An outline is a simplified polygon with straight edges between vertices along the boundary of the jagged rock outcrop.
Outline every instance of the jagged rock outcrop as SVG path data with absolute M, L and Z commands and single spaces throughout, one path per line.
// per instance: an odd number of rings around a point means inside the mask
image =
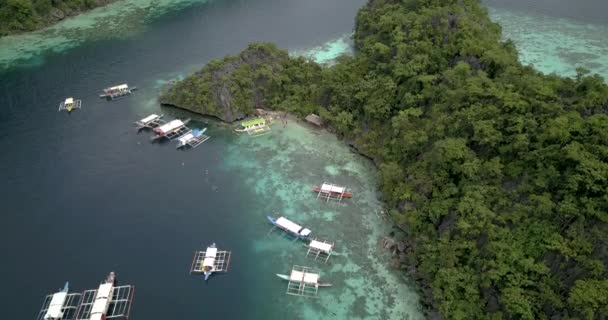
M 285 67 L 289 60 L 288 54 L 271 44 L 253 44 L 236 56 L 229 56 L 221 60 L 212 61 L 201 70 L 173 86 L 159 97 L 161 104 L 173 106 L 204 115 L 216 117 L 225 122 L 233 122 L 255 113 L 255 109 L 262 108 L 272 108 L 269 97 L 277 86 Z

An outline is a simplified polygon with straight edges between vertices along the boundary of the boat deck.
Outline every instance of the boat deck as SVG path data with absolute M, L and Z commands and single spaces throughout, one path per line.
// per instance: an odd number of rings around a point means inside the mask
M 72 109 L 81 109 L 82 103 L 82 101 L 80 100 L 74 100 L 73 104 Z M 69 111 L 67 106 L 66 106 L 65 102 L 61 102 L 59 106 L 58 111 L 60 111 L 64 110 Z
M 329 183 L 324 182 L 320 188 L 315 186 L 314 190 L 318 192 L 317 197 L 318 198 L 326 199 L 327 203 L 330 200 L 335 200 L 339 202 L 344 198 L 348 198 L 352 197 L 352 194 L 346 192 L 346 187 L 339 186 Z
M 309 257 L 313 257 L 316 261 L 318 258 L 325 259 L 325 262 L 327 262 L 331 255 L 334 247 L 334 243 L 329 241 L 314 239 L 310 241 L 308 249 L 306 256 Z
M 231 255 L 231 251 L 222 251 L 218 250 L 215 255 L 213 263 L 213 272 L 228 272 Z M 204 273 L 204 267 L 203 267 L 206 255 L 206 251 L 195 251 L 190 273 Z
M 167 122 L 163 119 L 162 119 L 164 115 L 157 115 L 153 114 L 151 115 L 135 122 L 135 124 L 139 130 L 144 129 L 153 129 L 161 126 Z
M 61 308 L 61 312 L 63 312 L 63 319 L 72 319 L 75 315 L 79 305 L 82 294 L 78 293 L 74 293 L 70 294 L 67 294 L 64 302 Z M 48 310 L 50 306 L 51 301 L 54 295 L 55 294 L 51 294 L 46 296 L 41 309 L 38 315 L 37 320 L 45 320 L 44 317 Z
M 279 229 L 294 237 L 294 241 L 298 239 L 304 239 L 308 238 L 312 231 L 311 230 L 300 225 L 290 220 L 283 217 L 280 217 L 275 220 L 275 219 L 271 217 L 266 217 L 273 223 L 273 227 L 269 230 L 268 234 L 269 234 L 278 228 Z
M 202 134 L 198 136 L 193 136 L 188 139 L 185 143 L 186 144 L 178 146 L 178 148 L 188 146 L 192 148 L 196 148 L 197 147 L 209 139 L 210 139 L 210 137 L 206 135 Z M 188 134 L 178 138 L 179 139 L 181 139 Z
M 137 87 L 131 87 L 133 88 L 124 89 L 114 92 L 105 92 L 98 97 L 103 98 L 105 98 L 111 100 L 117 100 L 117 99 L 125 97 L 132 94 L 133 91 L 137 90 Z
M 191 129 L 185 126 L 168 133 L 163 137 L 165 137 L 171 141 L 176 139 L 182 136 L 191 132 Z
M 311 268 L 307 267 L 294 265 L 290 275 L 286 294 L 305 297 L 316 297 L 318 293 L 318 287 L 319 272 Z
M 271 128 L 267 125 L 263 125 L 265 126 L 262 126 L 250 129 L 245 130 L 248 134 L 249 136 L 256 137 L 262 136 L 267 134 L 271 133 Z
M 90 290 L 86 290 L 83 294 L 82 302 L 81 303 L 76 314 L 75 320 L 90 320 L 93 312 L 93 307 L 98 299 L 106 299 L 108 298 L 109 304 L 105 313 L 105 319 L 115 318 L 128 319 L 129 316 L 135 290 L 134 286 L 127 285 L 125 286 L 112 287 L 108 297 L 102 297 L 98 297 L 98 289 Z

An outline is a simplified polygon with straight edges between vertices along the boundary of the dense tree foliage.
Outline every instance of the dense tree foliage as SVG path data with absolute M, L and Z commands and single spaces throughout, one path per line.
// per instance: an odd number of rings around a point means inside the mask
M 110 1 L 106 0 L 12 0 L 2 0 L 0 3 L 0 36 L 21 32 L 34 30 L 45 26 L 52 22 L 60 19 L 67 15 L 84 10 L 93 8 L 101 4 Z
M 264 106 L 305 114 L 314 110 L 329 122 L 336 132 L 350 141 L 363 153 L 375 159 L 380 169 L 381 189 L 396 224 L 406 232 L 411 255 L 405 269 L 420 283 L 425 301 L 448 319 L 607 319 L 608 313 L 608 88 L 601 77 L 589 75 L 582 69 L 574 79 L 542 74 L 520 64 L 513 43 L 501 41 L 500 26 L 490 22 L 486 11 L 477 0 L 374 0 L 359 11 L 356 21 L 354 57 L 343 57 L 332 67 L 321 67 L 303 59 L 282 59 L 281 68 L 262 74 L 258 72 L 227 75 L 231 82 L 264 84 Z M 201 94 L 179 85 L 172 89 L 172 95 Z M 257 104 L 248 95 L 240 107 L 251 110 Z M 256 45 L 247 50 L 277 51 L 276 47 Z M 225 62 L 213 62 L 214 69 Z M 198 88 L 205 92 L 204 80 Z

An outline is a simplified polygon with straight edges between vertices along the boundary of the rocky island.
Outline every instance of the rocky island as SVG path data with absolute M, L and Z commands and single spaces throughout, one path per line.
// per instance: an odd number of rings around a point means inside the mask
M 478 0 L 403 0 L 372 0 L 358 12 L 354 36 L 356 55 L 341 58 L 332 66 L 323 66 L 302 58 L 293 58 L 272 44 L 253 44 L 238 55 L 214 61 L 162 94 L 160 102 L 231 122 L 253 113 L 256 108 L 287 111 L 302 116 L 315 112 L 340 136 L 352 142 L 360 152 L 374 159 L 379 169 L 381 191 L 393 222 L 401 231 L 404 241 L 386 241 L 399 255 L 399 267 L 417 281 L 429 313 L 437 318 L 460 319 L 603 319 L 608 316 L 608 151 L 608 88 L 602 78 L 581 69 L 575 79 L 543 74 L 519 62 L 517 50 L 510 41 L 502 41 L 500 26 L 489 21 L 487 11 Z

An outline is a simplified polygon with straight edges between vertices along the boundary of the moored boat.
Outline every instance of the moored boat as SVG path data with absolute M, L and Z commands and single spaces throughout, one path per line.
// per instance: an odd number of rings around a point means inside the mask
M 177 139 L 178 143 L 177 148 L 182 148 L 188 146 L 194 148 L 198 146 L 210 138 L 209 136 L 204 135 L 207 129 L 207 128 L 200 130 L 194 130 L 181 136 Z
M 322 280 L 317 280 L 317 283 L 316 283 L 318 287 L 331 287 L 332 285 L 331 283 L 320 281 Z M 289 281 L 291 280 L 289 275 L 279 274 L 277 272 L 276 276 L 284 280 Z
M 125 96 L 130 95 L 133 91 L 137 90 L 137 87 L 133 87 L 131 88 L 126 84 L 123 84 L 119 85 L 103 89 L 103 94 L 100 95 L 100 98 L 106 98 L 112 100 Z
M 219 250 L 215 243 L 213 243 L 207 247 L 205 251 L 196 251 L 192 263 L 191 272 L 202 273 L 204 276 L 206 282 L 212 274 L 220 272 L 227 272 L 230 262 L 231 252 L 226 250 Z
M 185 125 L 191 120 L 189 119 L 183 120 L 175 119 L 153 129 L 154 135 L 151 140 L 154 140 L 164 138 L 171 140 L 173 140 L 186 134 L 192 131 Z
M 241 123 L 241 129 L 235 129 L 236 132 L 247 132 L 249 135 L 256 136 L 262 135 L 270 132 L 269 124 L 265 118 L 261 117 L 246 121 Z
M 299 239 L 308 239 L 311 233 L 311 230 L 303 227 L 283 217 L 280 217 L 276 219 L 270 216 L 267 216 L 267 219 L 276 227 L 285 231 Z
M 353 194 L 348 192 L 344 192 L 344 188 L 340 187 L 335 188 L 328 187 L 330 188 L 324 188 L 325 185 L 321 186 L 322 187 L 315 186 L 311 189 L 315 192 L 322 193 L 328 193 L 333 196 L 342 196 L 342 198 L 352 198 Z
M 70 113 L 75 109 L 80 109 L 81 107 L 81 100 L 75 100 L 74 98 L 70 97 L 71 98 L 66 98 L 65 101 L 61 102 L 59 106 L 59 111 L 65 110 L 69 113 Z

